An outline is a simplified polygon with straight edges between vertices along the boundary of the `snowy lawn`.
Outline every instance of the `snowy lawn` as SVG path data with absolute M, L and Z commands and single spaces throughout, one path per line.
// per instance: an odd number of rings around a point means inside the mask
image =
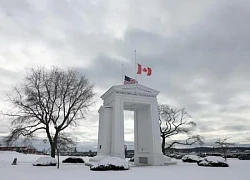
M 22 180 L 67 180 L 71 179 L 92 180 L 101 180 L 99 179 L 108 180 L 116 179 L 121 180 L 141 180 L 139 179 L 148 180 L 166 179 L 187 180 L 244 180 L 249 178 L 250 161 L 243 161 L 236 159 L 229 159 L 228 162 L 230 167 L 226 168 L 200 167 L 195 163 L 194 164 L 184 163 L 180 160 L 178 161 L 177 165 L 168 166 L 150 167 L 131 167 L 130 170 L 124 171 L 91 171 L 89 167 L 88 167 L 83 164 L 60 164 L 60 168 L 59 170 L 54 167 L 38 167 L 32 166 L 32 163 L 38 159 L 41 155 L 27 155 L 11 152 L 0 152 L 0 170 L 1 180 L 11 180 L 15 179 Z M 15 157 L 17 158 L 17 166 L 10 165 Z M 59 160 L 61 161 L 68 157 L 63 157 Z M 88 162 L 88 157 L 83 159 Z

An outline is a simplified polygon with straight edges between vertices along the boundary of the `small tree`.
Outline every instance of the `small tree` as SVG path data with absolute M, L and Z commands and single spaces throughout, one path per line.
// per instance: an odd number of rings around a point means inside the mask
M 163 154 L 165 154 L 165 149 L 171 148 L 174 144 L 187 145 L 192 145 L 196 143 L 203 144 L 202 137 L 199 135 L 193 135 L 190 133 L 193 127 L 197 126 L 194 122 L 189 120 L 192 117 L 184 110 L 186 109 L 175 109 L 171 108 L 167 105 L 162 104 L 158 106 L 159 110 L 159 119 L 160 131 L 162 142 L 162 146 L 161 144 Z M 175 140 L 171 142 L 167 145 L 166 142 L 167 139 L 178 134 L 186 134 L 188 138 L 184 141 Z
M 76 149 L 74 148 L 76 144 L 76 142 L 71 138 L 66 136 L 65 134 L 61 133 L 58 138 L 58 147 L 57 149 L 61 152 L 70 150 L 73 151 L 71 150 Z
M 223 139 L 217 139 L 219 140 L 215 141 L 215 144 L 220 147 L 223 153 L 223 155 L 225 159 L 226 160 L 227 160 L 226 155 L 227 157 L 227 153 L 228 147 L 236 145 L 234 144 L 236 143 L 231 143 L 227 142 L 229 138 L 228 137 Z
M 57 167 L 59 170 L 59 156 L 61 151 L 66 151 L 73 148 L 71 147 L 76 145 L 76 144 L 73 140 L 72 138 L 68 138 L 65 134 L 61 133 L 58 138 L 57 147 L 57 158 L 58 164 L 57 162 Z
M 58 143 L 59 134 L 69 127 L 72 126 L 77 126 L 77 121 L 85 119 L 86 112 L 92 103 L 91 101 L 94 94 L 93 91 L 93 85 L 89 83 L 87 78 L 76 71 L 71 69 L 65 71 L 54 67 L 52 70 L 47 70 L 43 68 L 29 70 L 24 82 L 20 87 L 15 87 L 14 90 L 15 96 L 13 97 L 9 96 L 9 102 L 14 106 L 12 111 L 4 114 L 12 118 L 11 121 L 12 128 L 10 133 L 5 140 L 9 144 L 15 141 L 20 137 L 23 136 L 27 138 L 33 138 L 35 134 L 40 131 L 46 134 L 51 147 L 51 157 L 55 157 L 55 154 Z

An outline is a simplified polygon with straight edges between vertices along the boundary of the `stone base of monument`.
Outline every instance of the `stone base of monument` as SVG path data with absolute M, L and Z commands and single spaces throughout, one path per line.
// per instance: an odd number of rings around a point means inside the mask
M 158 154 L 144 153 L 137 153 L 139 154 L 135 154 L 134 159 L 134 163 L 135 165 L 144 166 L 160 166 L 164 165 L 164 156 L 162 154 Z
M 93 157 L 88 160 L 90 161 L 85 163 L 86 166 L 90 166 L 94 163 L 100 162 L 103 159 L 107 157 L 111 157 L 107 155 L 98 155 L 94 157 Z M 164 156 L 164 159 L 163 164 L 161 164 L 157 165 L 160 166 L 164 165 L 162 166 L 176 165 L 177 163 L 177 161 L 172 160 L 170 157 Z M 139 165 L 134 163 L 135 162 L 129 162 L 130 166 L 149 166 L 151 165 L 140 163 Z
M 157 160 L 155 160 L 159 163 L 157 164 L 158 163 L 154 164 L 153 165 L 154 166 L 163 166 L 176 165 L 177 163 L 177 161 L 173 160 L 172 159 L 172 158 L 165 156 L 163 156 L 163 161 Z M 130 163 L 134 165 L 132 166 L 153 166 L 151 165 L 153 164 L 139 163 L 137 161 L 137 164 L 133 163 L 135 162 L 131 162 Z M 162 159 L 162 156 L 161 157 Z

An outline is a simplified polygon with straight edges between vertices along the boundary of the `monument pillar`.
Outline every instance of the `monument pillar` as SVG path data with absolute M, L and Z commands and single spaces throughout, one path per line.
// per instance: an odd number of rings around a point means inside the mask
M 103 127 L 101 128 L 99 128 L 98 135 L 98 142 L 97 153 L 100 155 L 105 156 L 109 156 L 111 152 L 111 145 L 112 121 L 111 123 L 112 117 L 112 109 L 114 109 L 110 106 L 101 106 L 98 112 L 99 112 L 99 127 Z
M 111 156 L 123 158 L 125 158 L 124 149 L 124 108 L 122 99 L 118 98 L 115 98 L 112 103 L 113 110 L 112 115 L 112 132 L 111 151 Z

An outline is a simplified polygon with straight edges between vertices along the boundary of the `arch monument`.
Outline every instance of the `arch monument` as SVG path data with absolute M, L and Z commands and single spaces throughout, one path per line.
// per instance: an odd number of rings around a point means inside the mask
M 157 97 L 159 91 L 149 88 L 139 84 L 132 84 L 130 85 L 119 85 L 111 87 L 108 91 L 101 96 L 103 103 L 99 110 L 99 124 L 98 139 L 97 156 L 91 159 L 90 161 L 98 161 L 108 156 L 115 157 L 125 158 L 124 147 L 124 110 L 134 111 L 134 165 L 164 165 L 164 157 L 161 150 L 161 141 L 160 136 L 159 121 Z

